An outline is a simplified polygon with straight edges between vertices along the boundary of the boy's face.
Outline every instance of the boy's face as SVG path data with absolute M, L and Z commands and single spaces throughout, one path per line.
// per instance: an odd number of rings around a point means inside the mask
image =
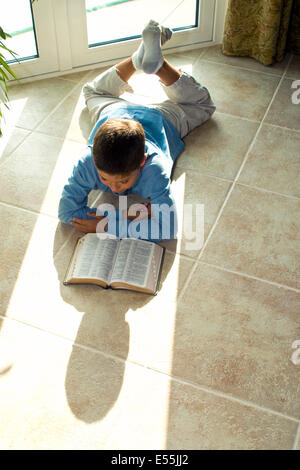
M 123 174 L 117 175 L 112 175 L 101 170 L 97 170 L 102 183 L 107 186 L 115 193 L 122 193 L 133 186 L 140 172 L 140 169 L 138 169 L 128 174 L 122 175 Z
M 139 168 L 129 173 L 112 175 L 101 170 L 97 169 L 100 179 L 103 184 L 107 186 L 115 193 L 122 193 L 131 188 L 134 184 L 140 172 L 140 168 Z M 144 160 L 140 166 L 141 167 L 143 166 L 146 160 L 146 153 Z

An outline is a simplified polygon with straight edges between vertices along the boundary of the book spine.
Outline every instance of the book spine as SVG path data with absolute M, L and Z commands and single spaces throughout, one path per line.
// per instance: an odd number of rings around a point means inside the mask
M 75 245 L 71 259 L 67 269 L 63 283 L 64 285 L 68 285 L 69 284 L 68 279 L 72 278 L 76 267 L 76 263 L 77 259 L 76 257 L 77 251 L 78 248 L 80 243 L 83 243 L 84 240 L 82 239 L 85 237 L 79 237 Z M 70 270 L 71 268 L 72 266 L 72 270 Z

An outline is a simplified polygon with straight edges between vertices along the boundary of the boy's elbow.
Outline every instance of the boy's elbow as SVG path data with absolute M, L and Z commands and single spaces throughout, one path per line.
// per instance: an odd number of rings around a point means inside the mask
M 71 219 L 72 221 L 72 218 L 66 217 L 64 214 L 58 213 L 58 217 L 60 221 L 61 222 L 65 224 L 68 224 L 69 226 Z
M 69 211 L 66 211 L 62 204 L 59 204 L 58 211 L 58 217 L 61 222 L 66 224 L 70 224 L 70 223 L 73 218 Z

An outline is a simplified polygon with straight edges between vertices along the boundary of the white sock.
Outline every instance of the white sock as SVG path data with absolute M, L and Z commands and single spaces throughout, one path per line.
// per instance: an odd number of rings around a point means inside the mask
M 144 43 L 142 42 L 139 47 L 137 51 L 131 56 L 133 65 L 136 70 L 142 70 L 142 64 L 144 53 Z
M 144 46 L 144 53 L 142 65 L 143 71 L 148 74 L 153 74 L 157 72 L 161 67 L 164 61 L 161 50 L 161 45 L 165 43 L 171 37 L 172 33 L 170 29 L 160 26 L 156 21 L 150 20 L 148 24 L 142 33 Z
M 132 56 L 132 61 L 136 70 L 143 70 L 144 72 L 149 74 L 154 73 L 162 66 L 164 60 L 161 51 L 161 45 L 163 45 L 172 37 L 172 30 L 168 28 L 161 26 L 154 20 L 150 20 L 146 27 L 144 29 L 142 34 L 143 40 L 137 51 Z

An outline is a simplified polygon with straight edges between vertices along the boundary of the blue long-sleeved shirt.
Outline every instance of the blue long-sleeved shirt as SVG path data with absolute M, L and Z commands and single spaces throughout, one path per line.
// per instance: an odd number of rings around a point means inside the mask
M 132 187 L 117 196 L 125 196 L 129 194 L 139 194 L 142 198 L 150 200 L 151 206 L 151 218 L 140 221 L 125 220 L 119 210 L 105 211 L 108 221 L 107 232 L 121 238 L 126 237 L 131 237 L 147 239 L 153 241 L 176 238 L 177 219 L 175 202 L 170 188 L 172 168 L 175 160 L 184 149 L 184 144 L 173 124 L 161 113 L 157 109 L 136 105 L 118 102 L 105 108 L 90 135 L 87 148 L 85 153 L 74 168 L 72 174 L 63 190 L 59 205 L 58 214 L 60 220 L 65 223 L 70 223 L 74 217 L 88 220 L 87 212 L 97 211 L 87 206 L 88 195 L 91 190 L 111 191 L 109 187 L 101 182 L 92 154 L 92 147 L 95 134 L 98 128 L 107 120 L 113 118 L 133 119 L 138 121 L 142 124 L 146 138 L 146 161 Z

